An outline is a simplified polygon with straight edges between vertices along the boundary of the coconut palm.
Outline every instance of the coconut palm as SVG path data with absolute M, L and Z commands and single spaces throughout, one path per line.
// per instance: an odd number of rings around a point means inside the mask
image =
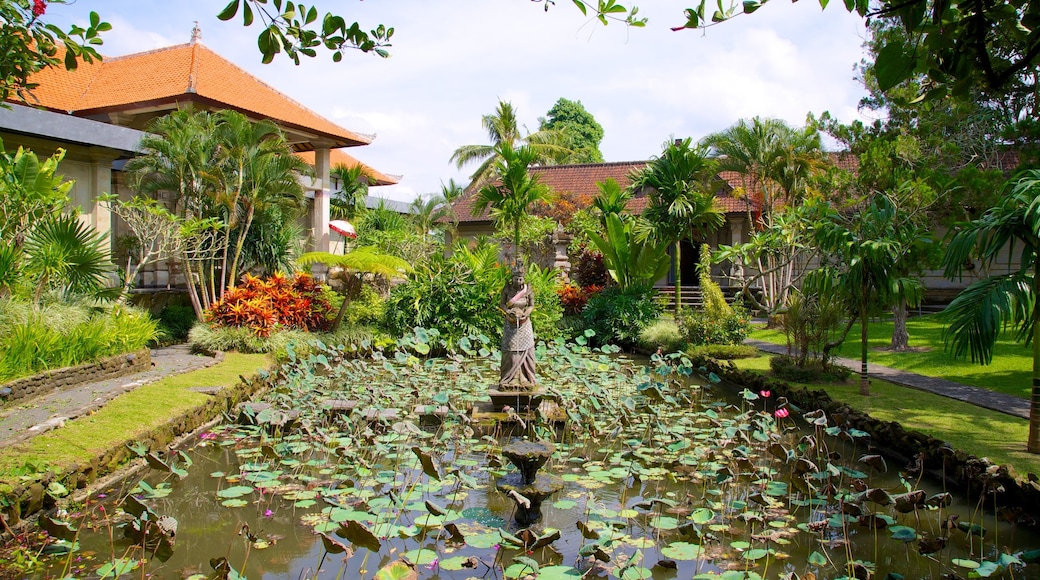
M 425 198 L 419 194 L 412 202 L 409 207 L 409 214 L 423 241 L 426 242 L 429 234 L 437 227 L 438 222 L 454 216 L 451 207 L 442 196 L 435 195 Z
M 749 222 L 751 218 L 752 205 L 751 201 L 757 199 L 761 206 L 763 224 L 770 225 L 773 208 L 779 202 L 790 202 L 803 192 L 807 179 L 822 163 L 822 146 L 819 133 L 812 128 L 794 129 L 781 120 L 755 117 L 749 122 L 743 119 L 724 131 L 709 135 L 700 142 L 710 149 L 712 157 L 718 160 L 718 171 L 733 171 L 740 175 L 743 193 L 748 201 Z
M 717 209 L 710 181 L 716 174 L 715 162 L 708 158 L 708 150 L 702 146 L 691 147 L 691 139 L 687 139 L 666 143 L 662 154 L 652 159 L 647 166 L 633 175 L 632 190 L 647 188 L 648 203 L 643 215 L 649 227 L 648 235 L 665 243 L 674 244 L 673 259 L 675 278 L 675 316 L 678 321 L 681 300 L 681 261 L 680 249 L 681 241 L 687 238 L 696 230 L 706 233 L 724 224 L 724 215 Z
M 1017 267 L 1005 274 L 996 275 L 974 282 L 958 295 L 943 313 L 949 323 L 943 338 L 957 356 L 969 355 L 974 363 L 987 364 L 992 361 L 994 345 L 1002 329 L 1010 326 L 1016 329 L 1017 339 L 1032 343 L 1033 367 L 1029 428 L 1027 451 L 1040 454 L 1040 311 L 1037 307 L 1037 298 L 1040 294 L 1040 170 L 1030 170 L 1008 185 L 1008 191 L 999 204 L 986 211 L 982 217 L 962 226 L 952 238 L 943 261 L 945 275 L 950 278 L 958 277 L 964 266 L 974 255 L 985 266 L 1006 258 L 1011 252 L 1018 251 Z
M 411 265 L 401 258 L 381 253 L 370 247 L 360 247 L 342 255 L 325 252 L 309 252 L 302 255 L 297 259 L 297 264 L 302 267 L 320 263 L 331 269 L 341 268 L 345 284 L 343 303 L 333 323 L 332 332 L 338 330 L 350 301 L 360 292 L 365 276 L 381 276 L 389 279 L 406 275 L 412 271 Z
M 125 169 L 130 189 L 139 192 L 151 194 L 163 192 L 174 195 L 173 211 L 177 217 L 197 218 L 208 212 L 203 208 L 210 205 L 209 185 L 204 176 L 215 154 L 213 117 L 207 113 L 181 109 L 152 121 L 140 144 L 142 153 L 127 162 Z
M 496 177 L 495 168 L 500 159 L 499 154 L 499 147 L 504 144 L 514 149 L 524 144 L 533 151 L 532 164 L 554 164 L 571 153 L 570 149 L 562 145 L 563 139 L 561 132 L 554 130 L 543 130 L 523 135 L 518 124 L 515 110 L 510 102 L 500 101 L 495 113 L 483 116 L 482 123 L 491 143 L 486 145 L 465 145 L 455 150 L 450 159 L 459 168 L 472 163 L 480 163 L 477 169 L 470 177 L 475 187 L 482 186 Z
M 335 165 L 330 172 L 331 176 L 339 181 L 340 189 L 332 194 L 330 201 L 330 214 L 332 219 L 352 220 L 366 209 L 366 199 L 369 193 L 370 179 L 360 164 L 350 167 L 341 163 Z
M 503 142 L 496 147 L 497 157 L 493 170 L 500 178 L 494 183 L 487 184 L 478 191 L 473 211 L 475 216 L 481 214 L 489 208 L 498 228 L 511 230 L 514 253 L 514 261 L 518 256 L 520 240 L 520 228 L 523 220 L 528 216 L 530 205 L 550 198 L 550 190 L 538 181 L 537 176 L 530 175 L 528 168 L 537 159 L 537 152 L 529 146 L 523 146 L 515 150 L 511 144 Z

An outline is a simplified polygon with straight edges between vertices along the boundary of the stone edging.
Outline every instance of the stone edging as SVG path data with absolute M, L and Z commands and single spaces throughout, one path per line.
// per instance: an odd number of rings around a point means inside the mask
M 993 507 L 994 503 L 1014 510 L 1020 524 L 1036 529 L 1040 527 L 1040 481 L 1035 474 L 1019 475 L 1009 466 L 993 464 L 990 460 L 953 449 L 945 441 L 905 428 L 899 423 L 882 421 L 833 399 L 824 390 L 793 386 L 787 382 L 750 371 L 740 371 L 731 362 L 721 363 L 713 359 L 698 357 L 694 359 L 695 367 L 703 366 L 726 380 L 755 391 L 768 390 L 776 397 L 785 397 L 793 404 L 807 411 L 822 409 L 830 419 L 831 424 L 854 428 L 870 434 L 871 444 L 890 458 L 910 463 L 920 458 L 925 469 L 933 476 L 968 494 L 970 498 L 977 499 L 981 493 L 987 493 L 986 506 Z
M 51 482 L 59 482 L 74 494 L 79 490 L 84 490 L 99 479 L 119 471 L 134 461 L 138 457 L 125 445 L 134 441 L 144 441 L 151 451 L 163 452 L 171 446 L 178 438 L 193 432 L 223 413 L 232 413 L 239 403 L 246 401 L 256 392 L 267 386 L 267 381 L 254 376 L 249 378 L 243 377 L 235 384 L 219 390 L 207 402 L 184 414 L 173 418 L 146 433 L 99 453 L 90 463 L 59 466 L 60 472 L 49 471 L 35 480 L 19 484 L 9 492 L 0 492 L 0 504 L 3 518 L 13 524 L 41 510 L 55 507 L 59 501 L 45 493 Z
M 131 353 L 126 353 L 109 357 L 95 362 L 46 371 L 32 376 L 20 378 L 0 385 L 0 389 L 10 389 L 10 394 L 1 397 L 4 404 L 46 394 L 85 383 L 99 382 L 146 370 L 151 367 L 151 355 L 149 349 L 144 349 Z

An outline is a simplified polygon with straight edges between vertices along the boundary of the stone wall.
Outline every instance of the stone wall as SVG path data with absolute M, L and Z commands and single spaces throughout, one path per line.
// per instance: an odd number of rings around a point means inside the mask
M 122 354 L 91 363 L 49 371 L 36 375 L 19 379 L 0 385 L 0 400 L 5 404 L 36 396 L 44 395 L 50 392 L 85 383 L 98 382 L 150 369 L 151 365 L 150 350 L 144 349 L 133 353 Z

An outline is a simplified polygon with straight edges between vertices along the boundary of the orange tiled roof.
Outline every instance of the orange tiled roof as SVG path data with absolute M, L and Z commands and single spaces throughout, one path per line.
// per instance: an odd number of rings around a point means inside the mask
M 372 182 L 371 185 L 380 186 L 398 184 L 400 177 L 383 173 L 359 161 L 359 160 L 340 149 L 332 149 L 330 152 L 330 163 L 333 168 L 338 165 L 345 165 L 351 168 L 359 165 L 363 168 L 363 172 L 367 175 Z M 313 167 L 315 162 L 315 154 L 312 150 L 303 152 L 297 152 L 296 155 Z
M 338 126 L 269 86 L 198 42 L 194 42 L 115 58 L 106 58 L 100 63 L 82 63 L 76 71 L 69 72 L 60 67 L 45 69 L 30 77 L 30 82 L 39 83 L 34 93 L 39 105 L 49 109 L 84 116 L 105 112 L 115 112 L 138 107 L 190 102 L 197 102 L 207 108 L 217 106 L 239 110 L 249 116 L 272 119 L 285 126 L 319 134 L 321 138 L 333 141 L 333 147 L 364 145 L 373 141 L 371 136 L 353 132 Z

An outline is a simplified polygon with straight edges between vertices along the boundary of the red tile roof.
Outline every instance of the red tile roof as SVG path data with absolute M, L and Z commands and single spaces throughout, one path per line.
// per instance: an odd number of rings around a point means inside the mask
M 364 173 L 372 182 L 370 185 L 380 186 L 397 184 L 401 177 L 383 173 L 361 162 L 354 157 L 340 149 L 332 149 L 330 152 L 330 163 L 333 168 L 339 165 L 346 165 L 349 169 L 359 165 L 363 168 Z M 315 154 L 313 151 L 297 152 L 296 155 L 313 167 L 315 162 Z
M 564 165 L 532 167 L 530 173 L 539 177 L 540 182 L 547 185 L 557 194 L 570 193 L 587 205 L 600 192 L 596 184 L 610 178 L 614 178 L 622 188 L 628 187 L 631 182 L 631 174 L 645 167 L 649 161 L 631 161 L 597 164 Z M 716 203 L 723 213 L 742 213 L 747 211 L 745 201 L 732 198 L 732 190 L 739 185 L 739 175 L 732 172 L 719 173 L 719 179 L 725 183 L 716 196 Z M 482 223 L 491 222 L 488 212 L 474 216 L 473 211 L 476 199 L 476 192 L 468 188 L 466 192 L 454 205 L 455 213 L 460 223 Z M 639 192 L 627 204 L 628 211 L 635 214 L 642 213 L 647 204 L 646 194 Z
M 233 108 L 255 118 L 270 118 L 283 126 L 317 134 L 319 138 L 331 141 L 333 147 L 364 145 L 374 140 L 371 136 L 353 132 L 338 126 L 269 86 L 198 42 L 194 42 L 115 58 L 106 58 L 100 63 L 82 63 L 76 71 L 70 72 L 58 67 L 45 69 L 30 77 L 29 81 L 40 85 L 33 92 L 39 106 L 80 116 L 129 110 L 135 108 L 171 106 L 180 103 L 195 102 L 206 108 Z M 303 144 L 302 149 L 310 148 L 310 144 Z

